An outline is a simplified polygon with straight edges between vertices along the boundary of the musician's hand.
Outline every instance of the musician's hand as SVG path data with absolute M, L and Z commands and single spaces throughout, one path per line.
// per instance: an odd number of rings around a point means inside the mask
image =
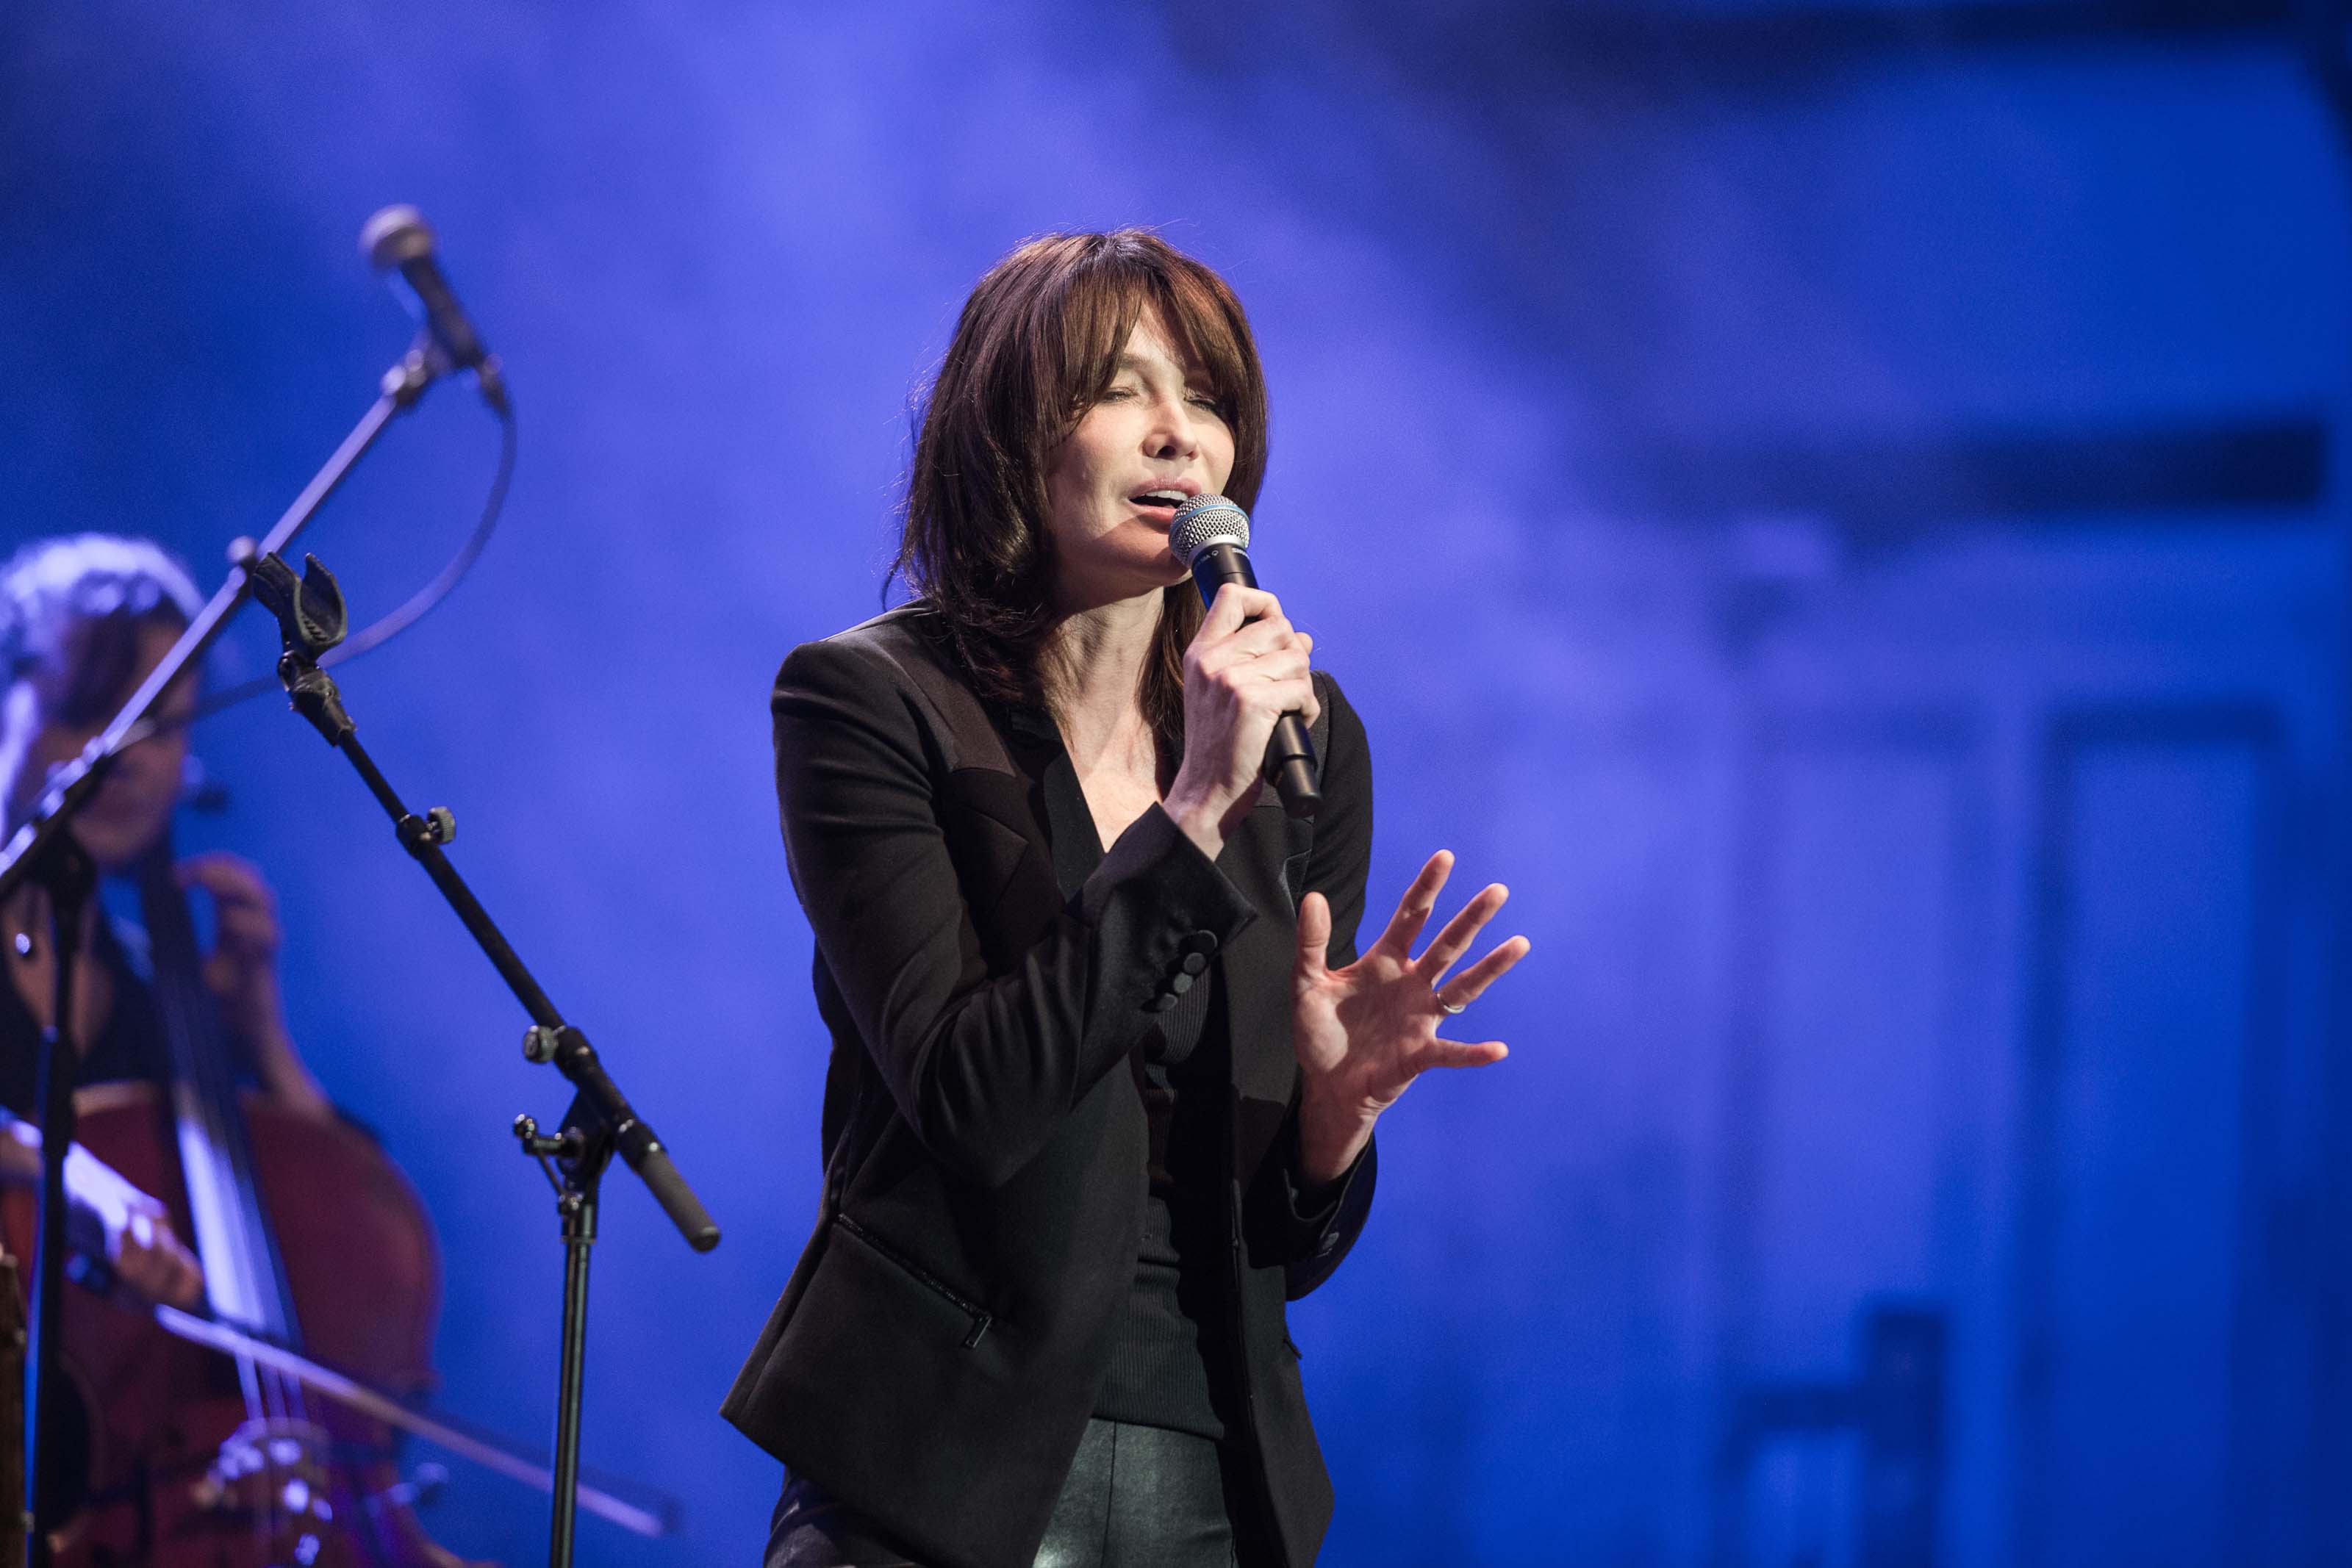
M 85 1251 L 101 1251 L 120 1281 L 149 1300 L 190 1309 L 203 1301 L 204 1281 L 200 1262 L 175 1235 L 165 1207 L 78 1145 L 68 1150 L 65 1175 L 70 1214 L 68 1225 Z
M 204 969 L 204 980 L 221 1006 L 225 1022 L 238 1037 L 250 1039 L 279 1025 L 281 1016 L 277 967 L 281 934 L 274 894 L 252 862 L 225 852 L 212 852 L 187 858 L 177 869 L 182 884 L 208 893 L 215 908 L 215 940 Z
M 165 1207 L 78 1145 L 68 1149 L 65 1166 L 68 1243 L 83 1254 L 104 1258 L 119 1279 L 150 1299 L 188 1308 L 202 1301 L 203 1276 L 197 1260 L 173 1234 Z M 33 1185 L 42 1176 L 39 1128 L 12 1117 L 0 1115 L 0 1180 Z
M 1442 850 L 1424 864 L 1381 938 L 1351 966 L 1335 972 L 1325 966 L 1332 918 L 1322 894 L 1310 892 L 1300 903 L 1294 983 L 1293 1040 L 1303 1075 L 1299 1131 L 1304 1178 L 1315 1186 L 1337 1180 L 1361 1151 L 1379 1115 L 1427 1068 L 1490 1065 L 1508 1054 L 1503 1041 L 1464 1042 L 1442 1038 L 1436 1032 L 1454 1009 L 1466 1007 L 1530 950 L 1527 937 L 1512 936 L 1450 980 L 1445 973 L 1469 948 L 1508 896 L 1502 884 L 1489 884 L 1452 918 L 1418 959 L 1411 952 L 1450 873 L 1454 856 Z
M 266 1090 L 295 1110 L 321 1118 L 331 1116 L 333 1108 L 296 1051 L 286 1025 L 277 963 L 283 936 L 275 896 L 256 865 L 226 852 L 209 852 L 184 860 L 177 871 L 184 885 L 204 890 L 214 901 L 215 933 L 214 947 L 205 963 L 204 981 L 219 1003 L 224 1025 L 249 1047 Z

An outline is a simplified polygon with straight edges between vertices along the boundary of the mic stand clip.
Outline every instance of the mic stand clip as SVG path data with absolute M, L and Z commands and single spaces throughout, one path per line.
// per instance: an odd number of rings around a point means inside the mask
M 550 1563 L 560 1568 L 570 1563 L 572 1522 L 562 1504 L 576 1494 L 578 1479 L 578 1423 L 584 1395 L 584 1354 L 591 1249 L 597 1239 L 601 1179 L 615 1148 L 611 1131 L 576 1099 L 556 1137 L 541 1136 L 535 1119 L 527 1114 L 517 1117 L 513 1130 L 523 1151 L 537 1159 L 555 1191 L 565 1260 L 558 1399 L 560 1440 L 553 1469 L 559 1516 Z

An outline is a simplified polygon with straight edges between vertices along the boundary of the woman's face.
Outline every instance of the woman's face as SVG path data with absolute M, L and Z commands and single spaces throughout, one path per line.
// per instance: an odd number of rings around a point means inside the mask
M 1048 526 L 1055 546 L 1057 604 L 1069 612 L 1158 592 L 1183 578 L 1188 568 L 1172 555 L 1167 539 L 1176 508 L 1187 496 L 1223 491 L 1235 454 L 1233 433 L 1216 411 L 1205 374 L 1181 354 L 1156 310 L 1146 308 L 1121 353 L 1113 383 L 1050 459 L 1047 471 Z
M 166 692 L 156 715 L 168 727 L 121 753 L 97 793 L 75 819 L 74 836 L 104 871 L 118 871 L 131 863 L 163 833 L 181 794 L 188 741 L 184 722 L 194 709 L 196 695 L 194 677 L 185 675 Z M 9 820 L 20 821 L 38 799 L 53 768 L 77 758 L 112 716 L 112 711 L 89 726 L 62 724 L 46 713 L 32 682 L 19 681 L 0 698 L 0 760 Z M 145 679 L 178 639 L 176 629 L 152 624 L 139 629 L 138 661 L 131 681 L 115 698 L 115 706 Z

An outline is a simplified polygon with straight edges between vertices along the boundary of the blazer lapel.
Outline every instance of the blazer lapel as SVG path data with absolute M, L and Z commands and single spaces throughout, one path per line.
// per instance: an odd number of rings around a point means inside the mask
M 1312 841 L 1312 822 L 1289 819 L 1270 791 L 1226 843 L 1215 863 L 1260 915 L 1221 951 L 1223 979 L 1218 1005 L 1223 1009 L 1233 1086 L 1234 1174 L 1245 1184 L 1254 1179 L 1288 1115 L 1297 1073 L 1289 1027 L 1290 975 L 1296 946 L 1296 908 Z M 1082 881 L 1099 849 L 1074 772 L 1049 717 L 1037 711 L 1017 710 L 997 715 L 1021 772 L 969 778 L 960 769 L 953 793 L 969 811 L 987 820 L 989 845 L 967 847 L 986 867 L 962 868 L 967 884 L 988 888 L 998 915 L 991 925 L 1014 948 L 1024 948 Z

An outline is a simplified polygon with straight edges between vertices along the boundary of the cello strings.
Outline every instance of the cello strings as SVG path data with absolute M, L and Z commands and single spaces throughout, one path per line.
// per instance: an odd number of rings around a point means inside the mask
M 208 1274 L 221 1271 L 215 1304 L 228 1297 L 249 1327 L 299 1349 L 300 1333 L 293 1294 L 263 1195 L 240 1103 L 236 1069 L 209 987 L 203 983 L 202 958 L 188 900 L 178 882 L 169 839 L 157 845 L 142 872 L 154 982 L 184 1095 L 177 1095 L 184 1173 L 193 1218 L 201 1204 L 206 1218 L 194 1239 Z M 387 1568 L 409 1561 L 373 1499 L 363 1499 L 336 1452 L 334 1433 L 310 1411 L 309 1392 L 300 1380 L 246 1354 L 236 1357 L 241 1391 L 257 1447 L 258 1471 L 249 1478 L 263 1492 L 247 1499 L 257 1536 L 265 1540 L 289 1522 L 307 1528 L 318 1517 L 316 1503 L 336 1498 L 345 1511 L 338 1537 L 353 1542 L 362 1561 Z M 315 1479 L 302 1460 L 315 1458 Z
M 237 1090 L 209 989 L 202 983 L 202 962 L 188 903 L 177 882 L 174 857 L 167 839 L 156 846 L 142 873 L 152 973 L 184 1093 L 177 1094 L 184 1179 L 207 1275 L 226 1270 L 220 1282 L 233 1297 L 241 1315 L 284 1341 L 295 1338 L 293 1308 L 259 1192 L 237 1103 Z M 258 1454 L 261 1497 L 251 1500 L 257 1533 L 273 1534 L 293 1500 L 279 1476 L 280 1442 L 295 1441 L 297 1458 L 311 1447 L 308 1402 L 298 1384 L 240 1355 L 239 1380 Z M 303 1427 L 299 1435 L 284 1429 L 290 1419 Z

